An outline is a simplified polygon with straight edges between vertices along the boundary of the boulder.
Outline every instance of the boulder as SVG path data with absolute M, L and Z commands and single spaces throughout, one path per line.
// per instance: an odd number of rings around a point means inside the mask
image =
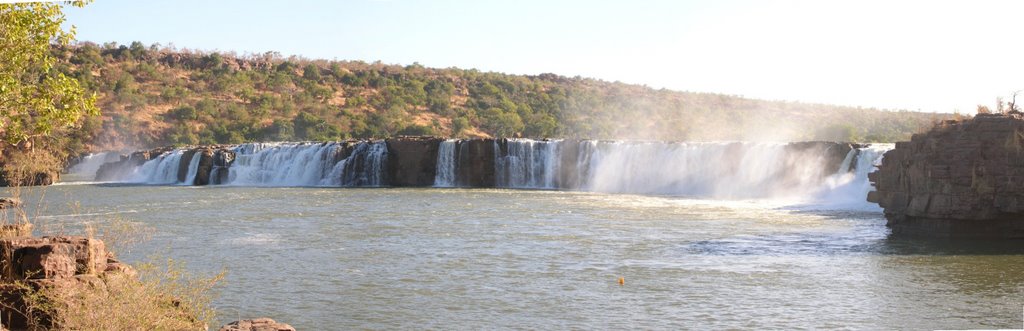
M 85 237 L 73 236 L 62 236 L 60 237 L 20 237 L 0 239 L 0 281 L 5 282 L 34 279 L 62 279 L 84 274 L 94 275 L 106 270 L 107 259 L 105 247 L 102 241 Z
M 264 317 L 254 319 L 242 320 L 229 323 L 221 327 L 218 331 L 295 331 L 295 328 L 287 324 L 274 321 L 276 320 Z
M 866 197 L 881 206 L 894 235 L 945 237 L 1004 238 L 1024 238 L 1024 118 L 1017 114 L 1000 115 L 980 114 L 973 119 L 941 122 L 928 132 L 914 135 L 909 142 L 898 142 L 895 148 L 885 154 L 878 171 L 868 176 L 877 189 Z
M 0 239 L 0 303 L 0 321 L 3 327 L 19 330 L 24 329 L 32 329 L 30 320 L 38 321 L 43 325 L 49 325 L 53 322 L 45 312 L 26 310 L 24 296 L 42 287 L 59 288 L 66 286 L 87 286 L 94 288 L 107 289 L 110 280 L 138 277 L 135 270 L 113 258 L 105 249 L 104 243 L 100 240 L 76 236 L 61 236 L 59 237 L 21 237 Z

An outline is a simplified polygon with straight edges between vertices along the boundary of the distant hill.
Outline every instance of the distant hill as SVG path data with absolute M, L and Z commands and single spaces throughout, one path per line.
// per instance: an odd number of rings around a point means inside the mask
M 682 92 L 585 78 L 543 74 L 535 76 L 513 75 L 455 68 L 441 69 L 373 63 L 285 58 L 276 53 L 241 56 L 231 54 L 168 49 L 135 42 L 129 45 L 83 43 L 53 51 L 63 59 L 60 70 L 79 79 L 88 89 L 97 93 L 103 116 L 84 122 L 80 147 L 94 150 L 178 144 L 205 144 L 279 140 L 332 140 L 403 135 L 433 135 L 451 137 L 506 137 L 689 140 L 833 140 L 879 142 L 906 140 L 913 133 L 951 115 L 753 99 L 721 94 Z

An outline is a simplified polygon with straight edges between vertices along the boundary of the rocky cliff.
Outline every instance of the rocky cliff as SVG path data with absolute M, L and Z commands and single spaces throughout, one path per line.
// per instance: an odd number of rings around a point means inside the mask
M 1024 119 L 1020 114 L 1004 115 L 979 114 L 976 118 L 963 121 L 944 121 L 927 133 L 914 135 L 910 141 L 897 143 L 895 148 L 885 154 L 878 171 L 869 175 L 877 190 L 868 194 L 868 200 L 879 204 L 883 209 L 893 234 L 950 237 L 987 237 L 1024 238 Z

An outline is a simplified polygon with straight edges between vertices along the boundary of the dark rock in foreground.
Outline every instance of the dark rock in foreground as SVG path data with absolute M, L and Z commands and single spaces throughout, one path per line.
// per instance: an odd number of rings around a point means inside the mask
M 18 330 L 38 327 L 29 321 L 41 321 L 44 326 L 60 321 L 51 321 L 45 312 L 28 310 L 23 296 L 43 286 L 60 288 L 65 286 L 72 287 L 78 284 L 88 284 L 88 286 L 102 286 L 113 275 L 124 275 L 135 276 L 135 271 L 130 267 L 114 259 L 106 250 L 104 243 L 97 239 L 75 236 L 41 237 L 30 237 L 28 233 L 22 233 L 17 236 L 0 238 L 0 299 L 4 304 L 0 306 L 0 321 L 3 327 Z
M 886 153 L 878 171 L 869 175 L 877 190 L 868 194 L 868 200 L 880 204 L 894 235 L 909 235 L 943 237 L 1008 238 L 1024 238 L 1024 119 L 1019 115 L 998 115 L 980 114 L 972 120 L 942 122 L 928 133 L 914 135 L 910 142 L 897 143 L 896 148 Z

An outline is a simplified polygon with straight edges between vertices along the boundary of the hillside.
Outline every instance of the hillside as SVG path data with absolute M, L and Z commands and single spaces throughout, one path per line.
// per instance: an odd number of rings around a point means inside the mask
M 93 150 L 166 145 L 230 143 L 276 140 L 331 140 L 408 135 L 433 135 L 449 137 L 502 137 L 689 140 L 839 140 L 885 142 L 908 139 L 911 134 L 949 115 L 778 101 L 767 101 L 720 94 L 682 92 L 583 78 L 543 74 L 535 76 L 511 75 L 453 68 L 443 69 L 350 61 L 310 60 L 271 53 L 244 56 L 163 48 L 134 42 L 130 45 L 84 43 L 53 50 L 62 60 L 60 70 L 81 80 L 84 86 L 97 94 L 102 116 L 84 122 L 78 147 Z

